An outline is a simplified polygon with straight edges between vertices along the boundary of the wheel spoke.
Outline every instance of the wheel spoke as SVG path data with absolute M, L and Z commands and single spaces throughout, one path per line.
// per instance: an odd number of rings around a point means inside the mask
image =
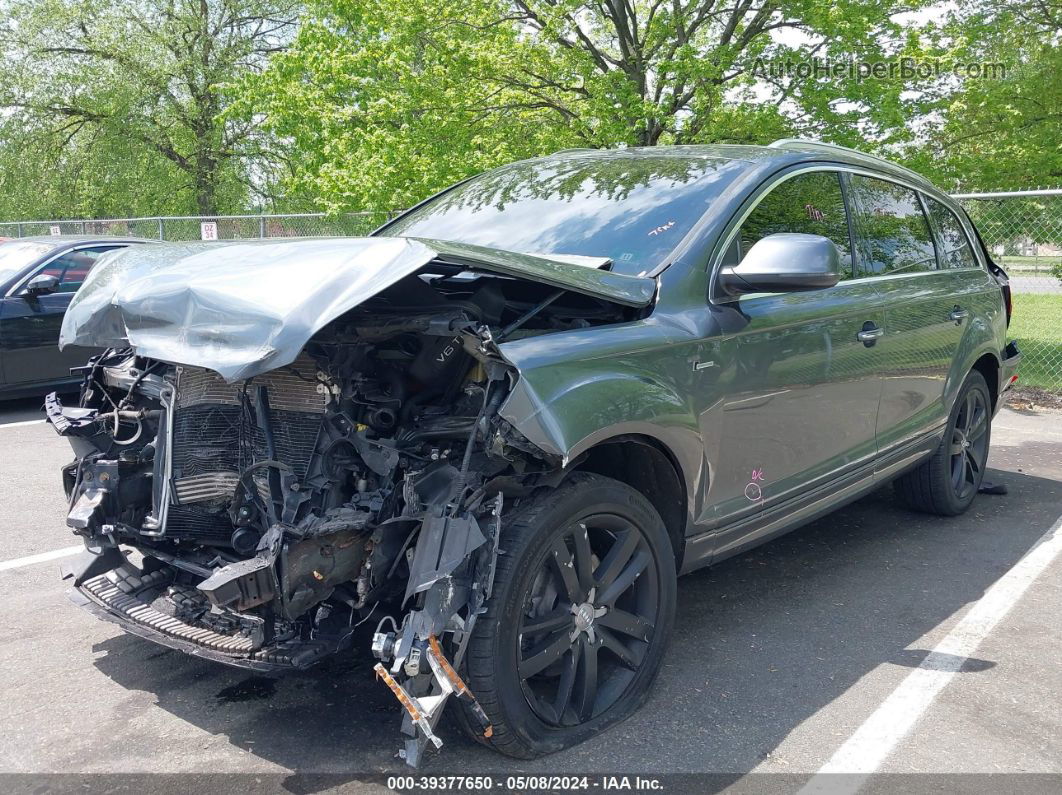
M 578 673 L 575 683 L 575 705 L 580 721 L 585 722 L 591 718 L 596 700 L 598 683 L 598 669 L 597 648 L 583 639 L 581 643 L 582 651 Z
M 594 587 L 592 554 L 587 527 L 585 523 L 579 523 L 573 532 L 575 567 L 577 577 L 581 590 L 585 593 L 589 593 L 590 589 Z
M 642 641 L 648 641 L 652 628 L 650 622 L 624 610 L 612 609 L 594 621 L 596 627 L 606 627 Z
M 966 396 L 962 420 L 962 425 L 964 436 L 968 436 L 970 427 L 972 422 L 975 408 L 975 391 L 970 391 Z
M 516 670 L 522 694 L 539 719 L 551 726 L 561 727 L 584 724 L 601 715 L 626 694 L 638 679 L 631 672 L 639 671 L 651 643 L 658 641 L 653 620 L 660 608 L 659 578 L 668 574 L 658 570 L 653 547 L 637 523 L 618 510 L 614 513 L 583 514 L 555 527 L 550 539 L 539 547 L 538 564 L 524 594 L 517 627 Z
M 639 545 L 639 536 L 634 530 L 627 530 L 617 537 L 608 551 L 604 559 L 598 567 L 594 575 L 595 582 L 600 587 L 607 587 L 619 576 Z
M 532 637 L 543 633 L 550 632 L 567 627 L 573 623 L 572 615 L 569 607 L 566 605 L 560 609 L 555 610 L 545 615 L 525 619 L 521 629 L 523 635 Z
M 626 645 L 610 631 L 606 629 L 597 629 L 601 640 L 601 646 L 614 654 L 625 667 L 633 671 L 638 669 L 639 663 L 636 657 Z
M 967 438 L 972 443 L 981 438 L 987 429 L 987 411 L 984 407 L 979 407 L 975 417 L 971 423 L 968 432 Z
M 567 706 L 571 700 L 581 656 L 582 644 L 578 643 L 571 648 L 570 653 L 566 658 L 559 681 L 556 695 L 552 706 L 556 715 L 556 720 L 558 724 L 562 723 Z
M 976 483 L 976 478 L 980 472 L 980 464 L 972 449 L 968 449 L 966 455 L 971 475 L 970 483 Z
M 952 486 L 956 493 L 960 493 L 962 481 L 964 476 L 965 465 L 964 461 L 965 455 L 961 452 L 952 458 Z
M 581 589 L 575 569 L 574 561 L 563 537 L 559 537 L 552 544 L 550 557 L 559 576 L 565 592 L 569 601 L 574 604 L 578 604 L 585 600 L 585 594 Z
M 571 648 L 571 640 L 566 632 L 560 632 L 554 637 L 535 647 L 519 664 L 519 674 L 521 678 L 526 679 L 534 676 L 562 657 L 567 650 Z
M 619 575 L 598 594 L 597 603 L 612 606 L 618 597 L 631 587 L 640 574 L 645 570 L 650 561 L 650 554 L 646 548 L 638 551 Z

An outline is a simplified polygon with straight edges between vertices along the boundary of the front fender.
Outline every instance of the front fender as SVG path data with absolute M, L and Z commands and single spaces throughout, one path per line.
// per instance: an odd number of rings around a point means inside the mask
M 636 433 L 656 438 L 670 448 L 674 446 L 699 445 L 699 431 L 692 408 L 673 385 L 667 383 L 654 374 L 627 367 L 620 372 L 608 363 L 582 361 L 555 365 L 549 368 L 519 372 L 518 380 L 499 413 L 530 441 L 547 452 L 561 457 L 565 464 L 595 444 L 617 435 Z
M 549 334 L 502 344 L 499 352 L 515 369 L 513 388 L 498 413 L 530 442 L 566 465 L 594 446 L 620 436 L 636 435 L 656 441 L 677 467 L 688 497 L 688 521 L 698 514 L 695 503 L 705 491 L 708 470 L 697 412 L 696 399 L 699 385 L 692 366 L 699 356 L 700 334 L 672 323 L 658 322 L 652 317 L 626 324 Z

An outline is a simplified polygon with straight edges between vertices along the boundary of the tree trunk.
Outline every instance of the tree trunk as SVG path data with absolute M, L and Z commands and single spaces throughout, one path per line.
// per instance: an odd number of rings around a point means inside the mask
M 197 176 L 195 188 L 197 210 L 199 215 L 208 216 L 213 216 L 217 214 L 216 191 L 216 187 L 208 180 L 201 181 Z
M 637 136 L 637 145 L 647 147 L 657 145 L 664 128 L 657 118 L 653 118 L 646 119 L 646 127 L 640 131 Z
M 197 210 L 200 215 L 212 216 L 217 214 L 217 200 L 218 162 L 211 152 L 200 149 L 195 158 L 194 187 Z

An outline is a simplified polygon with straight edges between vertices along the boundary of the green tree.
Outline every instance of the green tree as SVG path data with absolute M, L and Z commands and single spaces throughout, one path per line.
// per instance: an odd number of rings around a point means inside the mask
M 129 158 L 149 177 L 167 176 L 162 182 L 184 195 L 185 205 L 204 215 L 243 205 L 251 188 L 266 181 L 261 148 L 266 142 L 252 124 L 221 116 L 233 99 L 226 86 L 245 74 L 262 68 L 268 57 L 290 39 L 299 5 L 288 0 L 17 0 L 5 4 L 6 19 L 0 27 L 0 107 L 6 108 L 0 146 L 10 156 L 17 146 L 51 154 L 51 163 L 77 169 L 76 158 L 88 156 L 101 171 L 87 189 L 91 191 L 114 174 L 128 174 Z M 102 158 L 93 156 L 93 146 L 100 146 L 117 160 L 112 170 Z M 68 170 L 59 181 L 80 185 Z M 70 203 L 72 210 L 87 199 L 81 195 Z
M 933 51 L 945 61 L 981 65 L 981 76 L 949 77 L 918 100 L 916 128 L 924 128 L 923 146 L 909 158 L 912 166 L 936 175 L 943 183 L 968 190 L 985 189 L 1013 189 L 1058 185 L 1062 179 L 1062 4 L 1059 0 L 990 0 L 976 4 L 959 6 L 952 10 L 938 27 L 930 31 Z
M 0 121 L 0 220 L 18 220 L 68 218 L 96 218 L 164 214 L 182 214 L 195 211 L 191 193 L 185 189 L 184 175 L 171 163 L 143 144 L 99 128 L 79 130 L 70 135 L 55 136 L 50 124 L 40 120 L 30 127 L 22 116 Z
M 513 0 L 522 25 L 532 30 L 533 58 L 510 64 L 499 80 L 552 99 L 569 114 L 584 141 L 597 145 L 626 144 L 643 146 L 738 139 L 744 142 L 765 142 L 778 131 L 814 131 L 820 136 L 857 141 L 894 122 L 901 108 L 899 81 L 864 82 L 845 76 L 809 76 L 799 73 L 800 63 L 879 59 L 903 42 L 902 28 L 891 16 L 922 3 L 840 0 L 827 4 L 805 0 L 759 0 L 668 2 L 664 0 L 613 0 L 591 4 L 582 0 Z M 849 99 L 847 108 L 837 103 Z
M 824 80 L 768 73 L 757 65 L 811 57 L 872 59 L 903 44 L 902 30 L 891 18 L 900 5 L 889 0 L 840 0 L 826 5 L 808 0 L 738 0 L 733 4 L 652 0 L 484 0 L 442 5 L 426 0 L 314 0 L 291 49 L 273 59 L 264 73 L 244 80 L 234 114 L 259 122 L 288 145 L 287 201 L 296 206 L 301 200 L 330 210 L 393 207 L 413 202 L 454 180 L 505 161 L 571 146 L 645 145 L 723 141 L 764 142 L 802 131 L 853 145 L 902 124 L 901 81 Z
M 245 79 L 239 87 L 240 99 L 231 112 L 243 121 L 262 125 L 287 145 L 284 170 L 287 191 L 282 206 L 288 209 L 392 209 L 406 206 L 456 180 L 501 163 L 580 143 L 558 120 L 553 103 L 503 85 L 494 77 L 504 61 L 523 48 L 515 16 L 505 17 L 494 0 L 481 0 L 438 6 L 426 0 L 337 0 L 314 4 L 289 49 L 273 57 L 266 72 Z

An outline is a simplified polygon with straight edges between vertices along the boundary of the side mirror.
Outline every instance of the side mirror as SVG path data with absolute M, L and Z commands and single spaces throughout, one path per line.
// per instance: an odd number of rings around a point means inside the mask
M 40 274 L 30 279 L 25 288 L 26 293 L 33 296 L 55 293 L 59 287 L 59 280 L 55 275 Z
M 797 233 L 778 233 L 764 237 L 754 244 L 738 265 L 724 268 L 720 271 L 718 285 L 725 293 L 735 296 L 749 293 L 807 291 L 835 286 L 840 278 L 840 254 L 835 244 L 828 238 L 817 235 Z

